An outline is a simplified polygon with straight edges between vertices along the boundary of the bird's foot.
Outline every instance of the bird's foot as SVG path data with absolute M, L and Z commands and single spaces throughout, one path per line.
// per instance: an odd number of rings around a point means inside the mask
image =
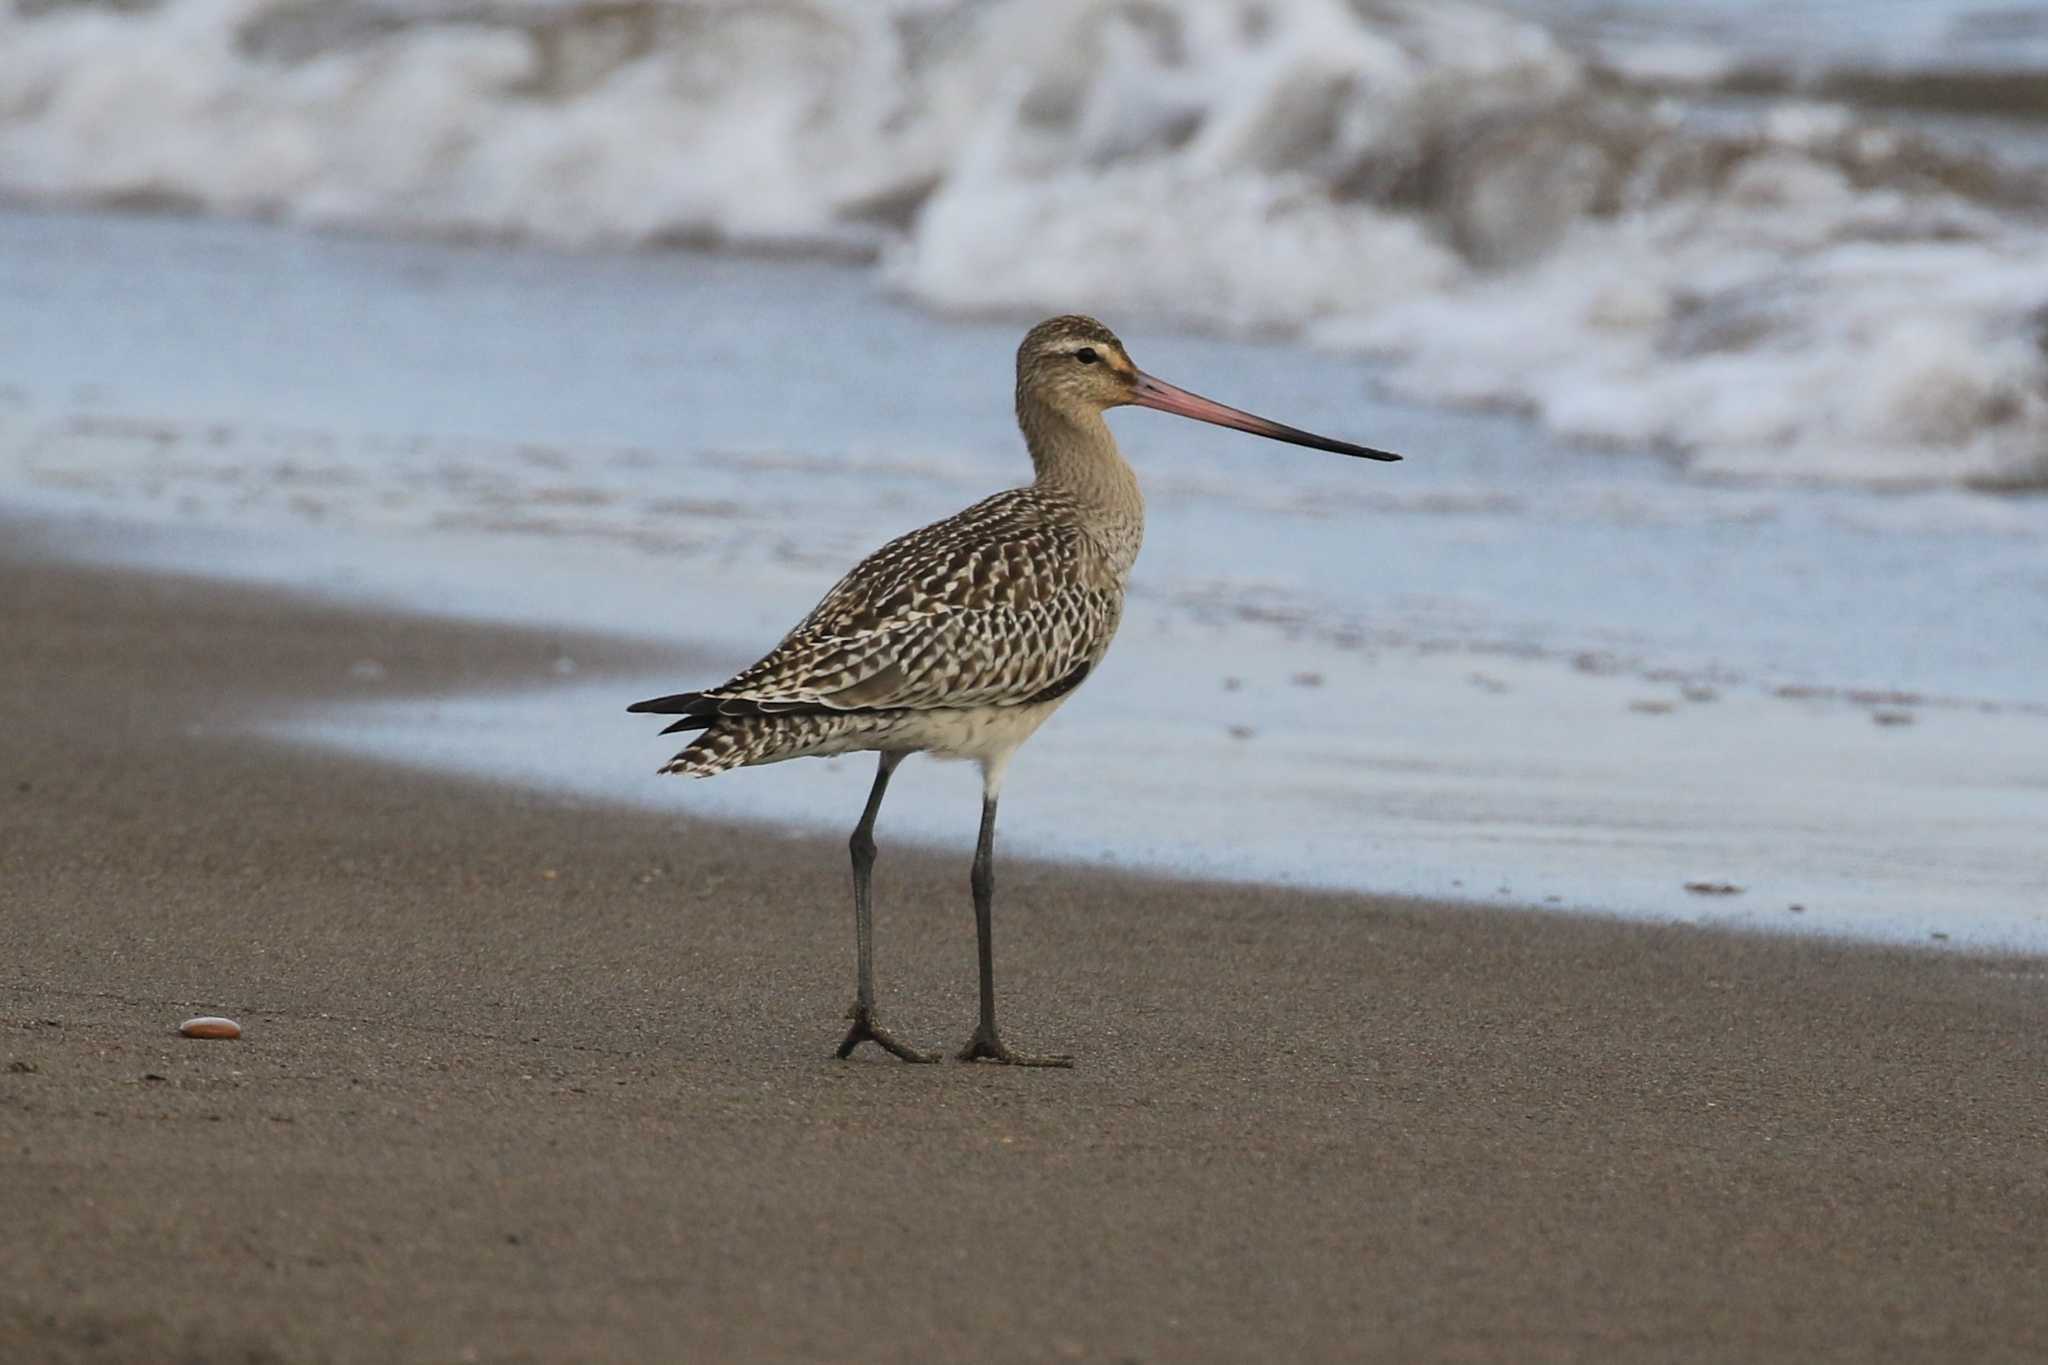
M 935 1063 L 941 1060 L 938 1053 L 917 1050 L 900 1041 L 874 1018 L 872 1010 L 857 1003 L 847 1011 L 852 1023 L 836 1054 L 839 1059 L 846 1059 L 861 1042 L 873 1042 L 891 1054 L 907 1062 L 920 1063 Z
M 973 1038 L 957 1055 L 958 1060 L 966 1062 L 980 1061 L 1010 1065 L 1036 1067 L 1069 1068 L 1073 1066 L 1073 1057 L 1062 1054 L 1033 1055 L 1012 1052 L 991 1028 L 977 1028 Z

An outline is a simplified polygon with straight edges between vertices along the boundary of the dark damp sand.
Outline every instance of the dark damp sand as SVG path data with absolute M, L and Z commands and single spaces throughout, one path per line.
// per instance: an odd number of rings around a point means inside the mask
M 0 1361 L 1408 1360 L 1998 1360 L 2048 1355 L 2048 965 L 1269 889 L 1186 884 L 1012 862 L 999 866 L 999 978 L 1010 1041 L 1079 1055 L 1072 1073 L 831 1060 L 853 974 L 843 841 L 692 823 L 682 783 L 671 820 L 238 739 L 238 718 L 367 686 L 346 673 L 364 655 L 387 662 L 383 693 L 546 681 L 555 638 L 318 604 L 236 587 L 37 563 L 21 525 L 0 527 L 0 686 L 6 720 L 0 935 Z M 958 1045 L 972 1024 L 973 939 L 965 892 L 970 812 L 957 851 L 936 858 L 883 846 L 878 954 L 885 1016 L 912 1040 Z M 241 1043 L 181 1041 L 174 1025 L 200 1011 L 239 1017 Z M 648 661 L 644 647 L 575 639 L 584 666 Z

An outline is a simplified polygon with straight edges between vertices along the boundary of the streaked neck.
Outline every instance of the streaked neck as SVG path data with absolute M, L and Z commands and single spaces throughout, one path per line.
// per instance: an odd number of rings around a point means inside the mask
M 1019 398 L 1018 419 L 1037 473 L 1037 485 L 1066 491 L 1088 506 L 1114 516 L 1142 519 L 1143 502 L 1135 474 L 1122 455 L 1100 412 L 1057 409 L 1028 398 Z

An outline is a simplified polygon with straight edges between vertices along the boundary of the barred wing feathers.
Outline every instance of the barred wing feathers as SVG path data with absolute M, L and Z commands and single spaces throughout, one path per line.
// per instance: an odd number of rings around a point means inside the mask
M 708 716 L 803 710 L 887 710 L 1019 704 L 1053 697 L 1074 686 L 1106 649 L 1120 617 L 1122 584 L 1109 556 L 1076 525 L 1078 517 L 1040 490 L 1027 488 L 1003 493 L 884 546 L 852 570 L 770 654 L 722 685 L 699 694 L 708 705 L 690 708 Z

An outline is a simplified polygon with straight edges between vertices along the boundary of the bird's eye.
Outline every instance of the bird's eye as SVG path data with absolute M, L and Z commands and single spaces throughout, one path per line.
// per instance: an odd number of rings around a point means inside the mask
M 1096 364 L 1099 358 L 1097 353 L 1093 348 L 1083 347 L 1074 352 L 1075 359 L 1084 364 Z

